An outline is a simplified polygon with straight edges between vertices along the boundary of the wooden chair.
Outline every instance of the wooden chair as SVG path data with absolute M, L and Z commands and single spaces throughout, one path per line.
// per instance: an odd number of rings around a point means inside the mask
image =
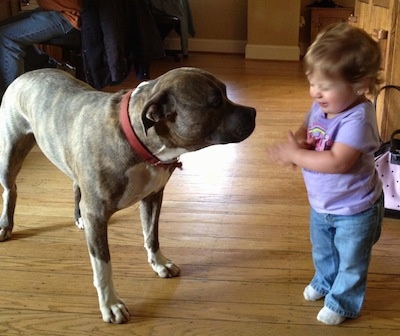
M 81 31 L 74 29 L 64 35 L 45 41 L 41 43 L 41 47 L 44 52 L 54 55 L 57 60 L 59 62 L 64 66 L 71 70 L 75 73 L 75 77 L 85 82 L 85 73 L 83 64 L 82 53 L 82 47 Z M 58 48 L 60 52 L 54 51 L 54 47 Z M 58 53 L 58 57 L 56 56 Z

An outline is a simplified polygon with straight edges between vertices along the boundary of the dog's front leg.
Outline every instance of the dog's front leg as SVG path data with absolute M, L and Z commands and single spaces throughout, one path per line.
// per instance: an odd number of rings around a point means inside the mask
M 165 257 L 162 253 L 159 246 L 158 229 L 160 212 L 163 198 L 163 190 L 160 191 L 141 200 L 140 212 L 144 238 L 144 245 L 147 251 L 148 257 L 148 261 L 153 269 L 160 277 L 164 278 L 175 277 L 179 275 L 180 271 L 179 267 Z
M 14 213 L 16 204 L 17 192 L 17 188 L 15 184 L 10 188 L 6 188 L 6 184 L 4 184 L 3 199 L 3 208 L 2 213 L 0 219 L 0 242 L 11 238 L 13 226 L 14 218 Z
M 129 318 L 129 312 L 124 302 L 120 299 L 115 290 L 112 278 L 112 268 L 107 236 L 107 222 L 100 220 L 94 216 L 84 216 L 85 226 L 85 232 L 93 271 L 94 285 L 97 291 L 100 309 L 102 315 L 102 319 L 106 322 L 117 323 L 121 323 L 126 322 Z
M 77 182 L 74 181 L 73 184 L 74 196 L 75 206 L 74 215 L 75 223 L 78 228 L 82 230 L 84 229 L 84 222 L 82 218 L 80 209 L 81 195 L 81 191 L 79 186 Z

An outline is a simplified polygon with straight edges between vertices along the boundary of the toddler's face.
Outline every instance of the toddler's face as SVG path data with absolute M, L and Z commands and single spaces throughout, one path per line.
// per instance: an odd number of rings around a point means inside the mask
M 353 85 L 343 80 L 335 78 L 330 78 L 317 70 L 308 76 L 308 78 L 310 85 L 310 95 L 315 100 L 322 110 L 327 116 L 327 118 L 331 118 L 340 113 L 356 105 L 360 102 L 364 100 L 364 95 L 358 95 Z

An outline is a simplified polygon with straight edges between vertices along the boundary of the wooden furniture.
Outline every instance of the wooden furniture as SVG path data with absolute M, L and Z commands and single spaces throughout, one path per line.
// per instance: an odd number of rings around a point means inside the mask
M 83 81 L 86 81 L 85 73 L 84 68 L 82 54 L 81 50 L 82 42 L 81 31 L 74 29 L 66 34 L 58 37 L 53 38 L 44 42 L 38 46 L 41 50 L 50 55 L 63 65 L 67 71 L 75 75 L 75 77 Z
M 355 0 L 355 12 L 354 17 L 349 18 L 351 23 L 365 30 L 375 38 L 381 46 L 383 59 L 382 65 L 384 81 L 384 84 L 391 84 L 400 85 L 400 65 L 399 61 L 400 53 L 400 44 L 399 39 L 400 35 L 400 26 L 398 18 L 400 8 L 398 0 Z M 389 90 L 378 97 L 377 113 L 378 122 L 382 139 L 389 140 L 391 133 L 400 127 L 400 96 L 396 90 Z
M 8 18 L 16 14 L 20 11 L 20 1 L 18 0 L 0 0 L 0 21 Z
M 334 23 L 341 22 L 346 22 L 349 16 L 353 14 L 354 9 L 349 7 L 326 8 L 322 8 L 312 7 L 311 9 L 310 7 L 311 15 L 310 40 L 311 42 L 315 40 L 317 34 L 327 26 Z

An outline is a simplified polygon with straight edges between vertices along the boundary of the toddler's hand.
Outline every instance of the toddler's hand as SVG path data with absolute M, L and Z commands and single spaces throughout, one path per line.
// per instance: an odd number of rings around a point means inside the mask
M 295 151 L 302 147 L 296 140 L 292 132 L 289 130 L 288 137 L 288 142 L 279 143 L 267 149 L 267 154 L 276 162 L 281 165 L 294 165 L 293 161 L 293 155 Z
M 309 138 L 303 143 L 304 147 L 303 148 L 305 149 L 314 150 L 316 145 L 316 140 L 313 138 Z

